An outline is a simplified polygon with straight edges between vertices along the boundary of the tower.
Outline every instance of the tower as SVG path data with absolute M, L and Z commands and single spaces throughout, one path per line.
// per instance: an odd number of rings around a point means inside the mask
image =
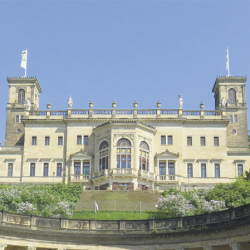
M 246 76 L 242 77 L 230 76 L 223 77 L 217 76 L 212 92 L 216 93 L 215 94 L 215 110 L 226 109 L 226 116 L 230 121 L 227 127 L 227 146 L 232 147 L 248 147 L 248 140 L 247 117 L 247 111 L 245 91 L 246 82 L 247 78 Z M 223 101 L 225 105 L 224 108 Z
M 7 113 L 6 123 L 5 140 L 5 146 L 22 146 L 24 143 L 24 127 L 21 120 L 25 118 L 25 112 L 29 110 L 39 110 L 39 100 L 40 94 L 42 90 L 36 77 L 23 77 L 21 78 L 7 78 L 9 85 L 9 92 L 8 101 L 6 109 Z M 30 107 L 27 107 L 27 103 L 30 103 Z

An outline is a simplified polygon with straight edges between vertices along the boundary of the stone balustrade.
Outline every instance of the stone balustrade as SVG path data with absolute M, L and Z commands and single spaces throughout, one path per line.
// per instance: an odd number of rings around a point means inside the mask
M 78 220 L 62 218 L 49 218 L 32 215 L 24 215 L 12 213 L 2 210 L 0 212 L 0 224 L 16 227 L 30 227 L 33 229 L 47 228 L 51 230 L 64 230 L 68 231 L 75 230 L 97 232 L 102 232 L 104 233 L 108 231 L 128 233 L 133 233 L 138 232 L 143 233 L 152 232 L 153 230 L 157 230 L 167 232 L 177 232 L 191 230 L 199 230 L 208 228 L 209 229 L 216 228 L 222 225 L 227 225 L 246 220 L 246 218 L 250 219 L 250 204 L 239 207 L 233 208 L 227 210 L 193 216 L 161 219 L 135 220 L 119 220 L 107 221 L 91 219 L 89 220 Z
M 97 109 L 99 110 L 91 109 L 70 109 L 65 111 L 56 110 L 54 111 L 50 110 L 42 111 L 30 111 L 26 112 L 25 119 L 55 119 L 92 118 L 109 118 L 107 119 L 116 118 L 157 118 L 157 119 L 161 118 L 196 119 L 220 119 L 224 118 L 226 114 L 226 110 L 196 110 L 162 109 L 133 109 L 135 110 L 127 109 Z

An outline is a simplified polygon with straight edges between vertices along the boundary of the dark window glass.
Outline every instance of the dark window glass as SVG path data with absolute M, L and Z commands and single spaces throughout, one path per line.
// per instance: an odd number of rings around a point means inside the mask
M 215 164 L 215 177 L 220 177 L 220 164 Z
M 188 177 L 193 177 L 193 164 L 192 163 L 188 163 L 188 167 L 187 165 L 188 171 Z
M 121 155 L 121 168 L 126 168 L 126 155 Z
M 161 145 L 165 145 L 166 143 L 166 136 L 161 136 Z
M 206 177 L 206 165 L 207 164 L 203 163 L 201 165 L 201 177 Z
M 205 146 L 206 144 L 205 137 L 200 137 L 200 140 L 201 146 Z
M 33 136 L 32 139 L 32 145 L 37 145 L 37 137 Z
M 214 146 L 219 146 L 219 137 L 214 137 Z
M 13 175 L 13 163 L 8 163 L 8 177 L 12 177 Z
M 30 176 L 35 176 L 35 163 L 30 163 Z
M 84 136 L 84 145 L 88 145 L 89 141 L 89 137 L 88 136 Z
M 237 123 L 238 123 L 238 119 L 237 115 L 234 115 L 234 122 Z
M 23 117 L 25 116 L 21 115 L 21 120 L 25 118 Z
M 49 164 L 48 163 L 44 163 L 44 176 L 48 176 L 48 172 Z
M 229 95 L 229 99 L 228 102 L 231 103 L 236 103 L 236 93 L 235 89 L 231 89 L 233 88 L 229 89 L 229 93 L 228 91 Z
M 80 175 L 80 162 L 75 162 L 74 165 L 74 174 L 76 175 Z
M 108 142 L 107 141 L 103 141 L 100 146 L 99 149 L 100 150 L 104 149 L 108 147 Z
M 18 92 L 18 103 L 23 103 L 25 100 L 25 91 L 22 89 L 21 88 Z
M 169 172 L 168 170 L 169 174 L 170 175 L 175 175 L 175 172 L 174 163 L 168 163 L 168 168 Z
M 19 115 L 16 115 L 16 123 L 19 123 Z
M 50 137 L 45 137 L 45 145 L 50 145 Z
M 238 164 L 238 176 L 241 176 L 243 173 L 243 164 Z
M 192 146 L 192 137 L 187 137 L 187 146 Z
M 77 144 L 80 145 L 82 144 L 82 136 L 79 136 L 78 134 L 77 139 Z
M 83 175 L 89 175 L 89 162 L 83 162 Z
M 117 146 L 131 146 L 131 144 L 129 140 L 124 138 L 120 139 L 117 143 Z
M 159 163 L 160 176 L 161 175 L 166 175 L 165 163 Z
M 232 115 L 228 116 L 230 117 L 230 123 L 233 123 L 233 116 Z
M 117 155 L 117 168 L 120 168 L 120 155 Z
M 168 136 L 168 145 L 172 145 L 173 143 L 173 137 L 172 136 Z
M 63 137 L 58 137 L 58 145 L 63 145 Z
M 62 163 L 57 163 L 57 176 L 62 176 Z

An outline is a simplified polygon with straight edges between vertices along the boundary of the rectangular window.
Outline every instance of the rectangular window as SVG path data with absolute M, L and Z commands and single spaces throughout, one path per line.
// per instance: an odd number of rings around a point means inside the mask
M 166 136 L 161 136 L 161 145 L 166 145 Z
M 77 137 L 77 144 L 80 145 L 82 144 L 82 137 L 83 136 L 79 135 Z
M 219 146 L 219 137 L 214 137 L 214 146 Z
M 215 177 L 218 177 L 219 179 L 220 175 L 220 164 L 215 164 Z
M 206 177 L 206 163 L 202 163 L 201 166 L 201 177 Z
M 230 123 L 233 123 L 233 116 L 232 115 L 228 116 L 230 117 Z
M 80 175 L 80 164 L 81 166 L 80 162 L 75 162 L 74 165 L 74 174 L 76 175 Z
M 16 123 L 19 123 L 19 115 L 16 115 Z
M 45 145 L 50 145 L 50 137 L 46 136 L 48 137 L 45 137 Z
M 12 177 L 13 175 L 13 163 L 8 163 L 8 177 Z
M 238 119 L 237 115 L 234 115 L 234 122 L 237 123 L 238 123 Z
M 192 163 L 188 163 L 187 167 L 188 169 L 187 168 L 188 172 L 187 170 L 188 177 L 193 177 L 193 164 Z
M 187 137 L 187 146 L 192 146 L 192 137 Z
M 62 176 L 62 163 L 57 163 L 57 176 Z
M 238 176 L 240 177 L 243 173 L 243 164 L 238 164 Z
M 35 176 L 35 163 L 30 163 L 30 176 Z
M 58 140 L 58 145 L 63 145 L 63 137 L 60 137 L 59 135 Z
M 88 136 L 84 136 L 84 145 L 88 145 L 89 137 Z
M 83 162 L 83 175 L 89 175 L 89 162 Z
M 44 169 L 43 176 L 48 176 L 48 172 L 49 164 L 48 163 L 44 163 Z
M 160 175 L 164 175 L 165 177 L 166 174 L 166 172 L 165 169 L 166 171 L 165 166 L 166 166 L 165 163 L 159 163 L 159 165 Z
M 173 137 L 172 136 L 168 136 L 168 145 L 172 145 L 173 143 Z
M 34 136 L 32 138 L 32 145 L 37 145 L 37 138 L 38 137 Z
M 206 146 L 206 142 L 205 137 L 200 137 L 200 145 L 202 146 Z
M 168 174 L 172 176 L 175 175 L 174 163 L 168 163 Z
M 21 115 L 21 120 L 25 118 L 23 117 L 25 116 Z

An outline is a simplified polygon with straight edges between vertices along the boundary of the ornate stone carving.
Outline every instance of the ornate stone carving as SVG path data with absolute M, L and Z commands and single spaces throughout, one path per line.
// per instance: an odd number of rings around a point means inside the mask
M 28 98 L 26 102 L 26 106 L 25 106 L 27 111 L 29 111 L 31 108 L 31 104 L 29 98 Z
M 4 250 L 7 246 L 7 244 L 1 244 L 0 242 L 0 250 Z
M 72 109 L 73 101 L 70 95 L 69 94 L 68 103 L 68 109 Z
M 179 109 L 182 109 L 183 107 L 183 100 L 181 95 L 178 95 L 179 101 Z
M 203 249 L 206 250 L 214 250 L 215 248 L 216 247 L 212 246 L 206 245 L 208 246 L 203 246 Z
M 113 143 L 120 138 L 127 138 L 131 140 L 133 143 L 134 141 L 134 139 L 135 135 L 133 134 L 113 134 Z
M 243 244 L 238 242 L 233 243 L 229 244 L 232 249 L 233 250 L 240 250 L 241 249 Z
M 226 105 L 226 102 L 224 96 L 221 101 L 221 109 L 225 109 Z

